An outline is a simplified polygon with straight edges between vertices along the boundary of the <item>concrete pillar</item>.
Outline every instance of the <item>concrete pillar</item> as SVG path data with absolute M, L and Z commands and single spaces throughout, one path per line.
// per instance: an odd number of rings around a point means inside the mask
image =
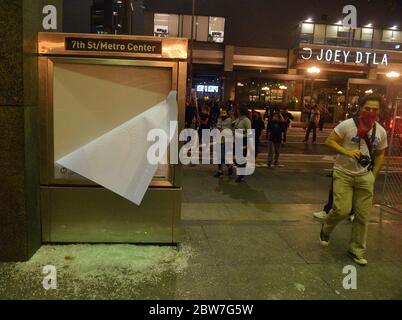
M 377 66 L 372 66 L 374 65 L 370 66 L 368 71 L 367 78 L 370 80 L 377 80 Z
M 37 47 L 37 32 L 42 31 L 43 7 L 48 4 L 55 5 L 58 10 L 58 30 L 61 26 L 61 0 L 38 1 L 26 0 L 0 0 L 0 37 L 1 41 L 0 52 L 2 59 L 0 66 L 0 78 L 2 82 L 0 88 L 0 172 L 1 181 L 0 188 L 0 261 L 23 261 L 29 259 L 41 245 L 41 232 L 39 202 L 38 100 L 37 94 L 38 88 Z
M 294 50 L 289 49 L 288 51 L 288 55 L 287 72 L 288 74 L 295 75 L 297 74 L 296 63 L 297 65 L 297 56 Z
M 232 100 L 233 102 L 235 99 L 235 93 L 236 85 L 235 80 L 233 77 L 232 73 L 227 72 L 225 73 L 224 86 L 224 95 L 223 97 L 224 101 Z
M 224 72 L 233 71 L 233 64 L 235 47 L 232 45 L 226 45 L 225 47 L 224 66 Z
M 224 69 L 225 73 L 224 84 L 224 95 L 223 97 L 224 101 L 232 100 L 233 102 L 235 99 L 235 90 L 236 86 L 235 79 L 233 79 L 233 64 L 234 58 L 235 46 L 231 45 L 226 45 L 225 47 L 224 60 Z

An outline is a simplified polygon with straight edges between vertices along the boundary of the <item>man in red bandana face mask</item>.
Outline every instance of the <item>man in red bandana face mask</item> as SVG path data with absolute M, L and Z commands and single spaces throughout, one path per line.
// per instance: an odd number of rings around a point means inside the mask
M 347 218 L 353 206 L 355 213 L 355 218 L 353 222 L 352 233 L 348 254 L 358 265 L 366 265 L 367 261 L 364 257 L 366 250 L 366 242 L 369 217 L 372 207 L 375 179 L 383 164 L 385 151 L 388 145 L 386 131 L 377 121 L 383 98 L 371 94 L 360 101 L 360 118 L 349 119 L 344 121 L 336 127 L 325 143 L 337 152 L 338 156 L 333 171 L 333 207 L 324 222 L 320 235 L 320 241 L 323 246 L 328 246 L 330 235 L 339 222 Z
M 373 108 L 375 110 L 371 111 L 364 110 L 360 112 L 359 123 L 357 135 L 358 136 L 363 139 L 373 128 L 378 116 L 378 109 Z M 370 109 L 371 108 L 367 106 L 367 108 L 369 108 Z

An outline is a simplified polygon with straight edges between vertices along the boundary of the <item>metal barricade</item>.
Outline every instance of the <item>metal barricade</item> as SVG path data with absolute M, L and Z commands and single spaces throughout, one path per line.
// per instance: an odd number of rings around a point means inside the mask
M 381 209 L 391 213 L 402 214 L 402 99 L 397 99 L 396 102 L 393 117 L 391 121 L 391 129 L 388 135 L 388 141 L 389 145 L 388 154 L 386 158 L 385 171 L 385 178 L 383 188 L 383 192 L 381 205 Z

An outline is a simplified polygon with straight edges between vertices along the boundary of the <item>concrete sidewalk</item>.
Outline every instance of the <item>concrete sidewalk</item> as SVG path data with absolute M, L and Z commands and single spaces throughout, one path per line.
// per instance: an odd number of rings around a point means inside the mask
M 345 255 L 352 225 L 348 222 L 342 223 L 333 234 L 329 249 L 320 248 L 318 237 L 321 225 L 312 218 L 311 213 L 321 209 L 327 195 L 329 179 L 321 169 L 304 173 L 293 173 L 260 169 L 244 183 L 238 184 L 226 177 L 222 180 L 212 178 L 214 166 L 184 167 L 183 241 L 178 248 L 161 246 L 100 245 L 45 246 L 27 263 L 0 263 L 0 299 L 20 298 L 27 299 L 402 299 L 402 240 L 402 219 L 386 213 L 380 224 L 378 208 L 374 208 L 370 222 L 368 242 L 368 267 L 357 267 L 357 290 L 345 290 L 342 285 L 344 277 L 343 268 L 354 263 Z M 42 267 L 48 264 L 56 266 L 58 273 L 58 289 L 46 291 L 42 285 Z

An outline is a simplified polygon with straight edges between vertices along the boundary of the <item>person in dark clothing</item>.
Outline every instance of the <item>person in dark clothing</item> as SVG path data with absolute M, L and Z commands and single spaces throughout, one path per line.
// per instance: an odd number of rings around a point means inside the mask
M 199 116 L 200 120 L 199 134 L 199 138 L 200 144 L 202 141 L 202 130 L 205 129 L 210 129 L 210 116 L 208 108 L 205 104 L 202 107 L 202 108 L 201 112 Z
M 327 107 L 328 106 L 323 105 L 320 109 L 320 116 L 319 125 L 319 129 L 321 132 L 323 131 L 326 119 L 329 115 L 329 111 Z
M 317 130 L 320 119 L 320 113 L 319 109 L 317 105 L 315 105 L 312 109 L 309 117 L 307 129 L 304 141 L 302 142 L 307 143 L 308 143 L 310 133 L 313 129 L 313 143 L 316 143 L 317 134 Z
M 295 120 L 294 119 L 293 115 L 289 112 L 287 107 L 286 107 L 283 109 L 282 116 L 283 117 L 285 122 L 285 126 L 283 134 L 283 144 L 285 144 L 287 140 L 287 132 L 290 126 L 291 121 Z
M 243 141 L 243 145 L 242 149 L 243 153 L 243 157 L 246 158 L 248 150 L 247 149 L 247 131 L 252 129 L 251 126 L 251 122 L 249 118 L 248 117 L 248 108 L 244 105 L 243 105 L 238 108 L 237 112 L 238 116 L 234 123 L 235 135 L 235 139 L 238 133 Z M 235 182 L 238 183 L 244 181 L 244 175 L 238 173 Z M 240 168 L 246 168 L 246 163 L 241 164 L 237 162 L 236 163 L 237 167 Z M 236 131 L 239 131 L 242 130 L 242 133 Z
M 210 110 L 211 110 L 210 115 L 210 126 L 211 128 L 215 128 L 217 124 L 218 119 L 220 112 L 219 104 L 218 101 L 214 101 Z
M 217 178 L 222 178 L 223 176 L 223 166 L 225 163 L 228 168 L 228 176 L 232 176 L 233 172 L 233 164 L 226 163 L 226 140 L 222 138 L 222 141 L 219 141 L 221 151 L 221 155 L 217 173 L 213 176 Z M 229 129 L 233 135 L 232 128 L 234 119 L 229 115 L 228 111 L 224 108 L 222 108 L 220 112 L 220 114 L 217 121 L 217 129 L 221 131 L 226 130 L 227 133 Z
M 255 131 L 255 155 L 256 157 L 259 153 L 260 149 L 260 138 L 262 133 L 265 128 L 265 124 L 260 113 L 258 112 L 253 112 L 252 123 L 252 129 L 256 130 Z
M 270 116 L 269 108 L 267 107 L 265 107 L 264 120 L 268 120 Z
M 269 137 L 268 141 L 269 145 L 268 160 L 268 166 L 271 167 L 273 158 L 275 152 L 275 159 L 274 166 L 278 165 L 278 162 L 280 154 L 280 149 L 282 141 L 283 134 L 286 124 L 278 108 L 274 112 L 272 117 L 268 123 L 267 130 Z
M 197 100 L 195 94 L 195 92 L 191 92 L 186 98 L 185 119 L 185 128 L 188 128 L 197 129 L 199 121 L 199 115 L 198 111 Z
M 305 104 L 303 108 L 301 120 L 304 124 L 303 126 L 303 130 L 306 130 L 308 126 L 309 121 L 311 114 L 312 106 L 311 108 L 310 104 Z

